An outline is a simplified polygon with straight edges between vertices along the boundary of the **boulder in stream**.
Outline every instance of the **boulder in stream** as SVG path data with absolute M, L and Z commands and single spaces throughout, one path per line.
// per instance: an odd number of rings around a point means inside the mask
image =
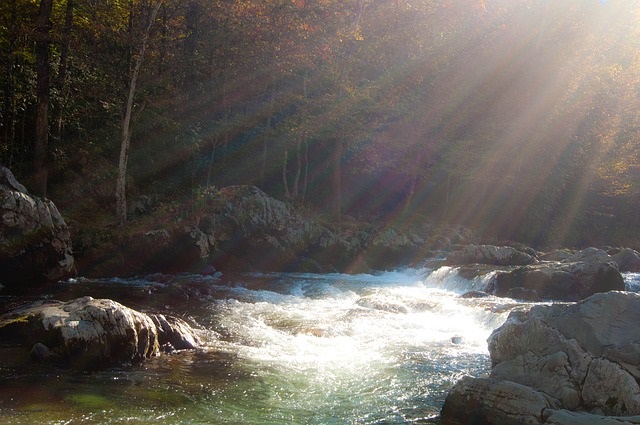
M 640 295 L 626 292 L 609 292 L 594 295 L 580 302 L 572 304 L 535 305 L 527 310 L 514 310 L 503 325 L 492 333 L 488 341 L 492 365 L 490 378 L 466 378 L 457 383 L 448 395 L 442 411 L 442 425 L 472 424 L 551 424 L 562 425 L 585 424 L 639 424 L 640 408 L 640 326 Z
M 617 253 L 612 256 L 613 260 L 618 264 L 618 267 L 621 272 L 640 272 L 640 253 L 637 251 L 630 248 L 624 248 Z
M 625 289 L 625 284 L 614 260 L 605 252 L 594 248 L 583 250 L 566 257 L 563 261 L 545 262 L 516 268 L 508 272 L 501 272 L 497 273 L 490 289 L 493 294 L 503 297 L 509 297 L 513 288 L 522 288 L 535 291 L 540 298 L 545 299 L 569 301 L 576 301 L 597 293 L 611 291 L 621 291 Z
M 68 302 L 54 301 L 39 301 L 13 310 L 0 317 L 0 338 L 24 346 L 35 360 L 47 360 L 64 367 L 81 370 L 93 370 L 115 365 L 140 362 L 145 359 L 159 354 L 161 346 L 171 347 L 170 350 L 196 348 L 200 343 L 198 336 L 188 324 L 180 319 L 161 315 L 149 315 L 134 310 L 108 299 L 94 299 L 90 297 L 83 297 Z

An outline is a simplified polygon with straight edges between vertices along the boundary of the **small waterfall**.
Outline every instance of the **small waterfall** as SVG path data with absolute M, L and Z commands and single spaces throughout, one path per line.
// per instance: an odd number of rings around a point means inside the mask
M 432 287 L 439 288 L 461 294 L 471 291 L 486 291 L 491 280 L 495 275 L 497 271 L 493 270 L 477 276 L 470 280 L 465 278 L 460 275 L 460 269 L 456 267 L 443 266 L 434 271 L 427 276 L 425 280 L 425 284 Z

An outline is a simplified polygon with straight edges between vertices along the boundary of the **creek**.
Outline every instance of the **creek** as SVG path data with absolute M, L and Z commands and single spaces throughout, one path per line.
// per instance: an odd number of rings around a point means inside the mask
M 1 347 L 0 380 L 0 424 L 390 424 L 435 423 L 448 390 L 464 375 L 480 376 L 489 372 L 490 364 L 486 341 L 492 330 L 501 325 L 511 310 L 527 305 L 513 300 L 490 297 L 462 298 L 461 293 L 484 289 L 492 273 L 472 279 L 462 278 L 454 268 L 443 267 L 436 270 L 407 270 L 370 275 L 316 274 L 240 274 L 211 277 L 196 275 L 156 275 L 133 279 L 72 280 L 63 284 L 63 290 L 48 296 L 65 300 L 84 295 L 99 297 L 111 291 L 121 295 L 118 301 L 138 310 L 159 311 L 182 317 L 197 328 L 205 344 L 202 349 L 162 355 L 139 364 L 90 373 L 84 373 L 10 361 L 12 347 Z M 187 296 L 180 291 L 160 296 L 169 287 L 207 286 L 207 295 Z M 625 274 L 628 290 L 638 290 L 640 274 Z

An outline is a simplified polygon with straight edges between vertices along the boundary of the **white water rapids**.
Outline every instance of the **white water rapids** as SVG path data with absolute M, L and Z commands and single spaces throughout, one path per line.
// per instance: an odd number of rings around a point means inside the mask
M 486 287 L 486 280 L 469 281 L 460 278 L 453 269 L 444 268 L 434 273 L 414 270 L 373 275 L 261 275 L 253 277 L 270 281 L 253 288 L 241 284 L 229 288 L 225 298 L 214 303 L 211 308 L 215 316 L 214 327 L 222 336 L 209 339 L 210 350 L 229 353 L 252 372 L 250 382 L 235 382 L 243 388 L 243 396 L 235 400 L 226 399 L 220 406 L 231 423 L 293 423 L 326 424 L 420 423 L 437 416 L 447 390 L 463 375 L 484 373 L 488 366 L 486 339 L 492 330 L 503 322 L 508 312 L 503 300 L 460 299 L 460 293 Z
M 124 367 L 91 374 L 35 369 L 18 374 L 0 369 L 0 423 L 7 424 L 304 424 L 389 424 L 434 423 L 448 390 L 464 375 L 485 375 L 490 368 L 486 340 L 491 331 L 502 324 L 510 310 L 521 304 L 511 300 L 491 297 L 469 299 L 459 296 L 468 291 L 485 289 L 490 274 L 471 280 L 460 277 L 456 270 L 447 267 L 436 270 L 409 270 L 371 275 L 322 275 L 300 274 L 240 275 L 218 279 L 199 276 L 162 277 L 161 282 L 152 277 L 134 280 L 117 280 L 117 285 L 165 285 L 173 279 L 203 281 L 213 289 L 214 297 L 200 300 L 200 308 L 175 312 L 199 326 L 205 342 L 204 349 L 159 356 L 139 366 Z M 625 275 L 630 290 L 640 286 L 640 274 Z

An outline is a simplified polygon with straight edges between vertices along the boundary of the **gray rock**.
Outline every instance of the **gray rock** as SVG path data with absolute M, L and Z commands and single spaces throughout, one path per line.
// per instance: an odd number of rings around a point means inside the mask
M 640 416 L 640 326 L 640 294 L 614 291 L 596 294 L 580 302 L 571 304 L 536 305 L 526 310 L 513 310 L 504 324 L 493 332 L 488 341 L 493 368 L 489 378 L 477 379 L 467 378 L 456 385 L 448 397 L 442 412 L 442 424 L 478 423 L 507 424 L 533 423 L 563 425 L 588 424 L 637 424 Z M 514 414 L 515 398 L 519 397 L 534 403 L 534 410 L 540 407 L 532 393 L 542 395 L 549 406 L 542 406 L 541 416 L 532 416 L 525 406 L 515 412 L 525 413 L 525 418 Z M 476 419 L 454 411 L 454 407 L 464 410 L 465 399 Z
M 31 196 L 23 186 L 17 182 L 11 171 L 0 165 L 0 270 L 2 271 L 1 282 L 6 288 L 25 290 L 33 286 L 74 276 L 76 272 L 72 250 L 70 232 L 63 218 L 51 200 Z
M 541 300 L 536 291 L 532 289 L 528 289 L 520 287 L 513 287 L 515 288 L 510 288 L 506 294 L 508 298 L 524 301 L 537 302 L 541 301 Z
M 188 349 L 194 349 L 201 345 L 201 341 L 197 335 L 187 323 L 180 319 L 175 317 L 158 314 L 149 315 L 156 326 L 158 334 L 158 340 L 161 347 L 169 343 L 175 350 Z
M 640 272 L 640 253 L 634 250 L 629 248 L 625 248 L 616 254 L 612 256 L 613 260 L 617 263 L 619 271 L 624 272 Z
M 28 191 L 25 186 L 24 186 L 18 182 L 12 172 L 7 168 L 3 166 L 0 166 L 0 185 L 3 185 L 10 189 L 21 193 L 28 194 Z
M 539 425 L 543 423 L 542 412 L 546 409 L 557 406 L 556 402 L 543 394 L 528 387 L 513 382 L 488 378 L 477 378 L 465 377 L 456 383 L 447 396 L 441 412 L 441 425 L 457 425 L 480 424 L 503 425 Z
M 564 261 L 566 262 L 545 263 L 520 267 L 508 272 L 503 272 L 496 274 L 493 284 L 493 293 L 498 296 L 508 297 L 510 289 L 519 287 L 536 291 L 540 298 L 569 301 L 576 301 L 597 293 L 615 290 L 625 290 L 624 281 L 614 262 L 584 261 L 574 262 Z
M 535 257 L 511 247 L 504 246 L 482 245 L 467 245 L 462 250 L 452 252 L 447 258 L 447 264 L 452 265 L 479 264 L 487 264 L 501 266 L 517 266 L 533 264 L 537 261 Z
M 612 257 L 605 251 L 595 247 L 591 247 L 576 252 L 566 259 L 562 260 L 563 262 L 574 263 L 579 262 L 602 263 L 609 263 L 613 262 Z
M 48 360 L 54 355 L 51 351 L 47 346 L 42 343 L 38 342 L 31 348 L 30 355 L 33 360 L 39 362 Z
M 565 249 L 556 250 L 546 253 L 539 255 L 538 258 L 541 261 L 563 261 L 569 258 L 576 252 L 571 250 Z
M 460 295 L 462 296 L 459 297 L 468 299 L 471 298 L 484 298 L 492 296 L 486 292 L 482 291 L 470 291 Z
M 544 424 L 549 425 L 640 425 L 640 416 L 605 416 L 592 414 L 584 412 L 573 412 L 565 410 L 549 409 L 545 409 L 542 415 L 544 420 Z
M 66 367 L 81 370 L 93 370 L 114 365 L 140 362 L 145 359 L 160 354 L 159 345 L 169 343 L 177 349 L 189 349 L 199 347 L 200 341 L 195 332 L 182 320 L 168 316 L 158 315 L 151 316 L 131 309 L 109 299 L 94 299 L 90 297 L 82 297 L 69 302 L 53 301 L 40 301 L 12 311 L 0 317 L 0 338 L 31 348 L 31 357 L 37 360 L 47 360 Z

